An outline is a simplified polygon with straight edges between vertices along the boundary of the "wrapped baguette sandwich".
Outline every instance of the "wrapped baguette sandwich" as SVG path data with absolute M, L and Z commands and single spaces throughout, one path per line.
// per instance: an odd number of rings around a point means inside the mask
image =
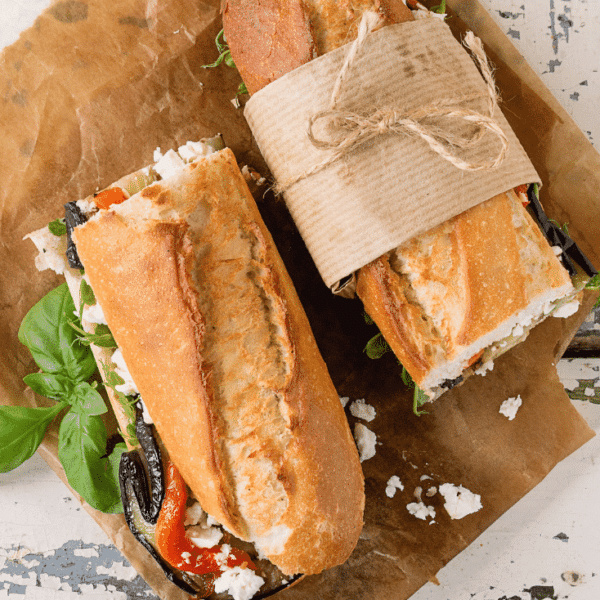
M 526 207 L 532 199 L 525 185 L 515 189 L 509 189 L 416 237 L 363 266 L 354 275 L 357 294 L 389 345 L 427 399 L 435 399 L 474 372 L 482 374 L 491 369 L 495 358 L 524 339 L 531 328 L 549 315 L 566 317 L 578 309 L 577 295 L 594 270 L 589 263 L 568 272 L 557 256 L 562 248 L 552 248 Z M 249 0 L 226 0 L 223 5 L 224 32 L 233 59 L 250 93 L 256 92 L 290 71 L 353 40 L 365 11 L 379 12 L 382 25 L 442 16 L 434 15 L 415 3 L 415 12 L 399 0 L 363 0 L 351 3 L 328 0 L 306 0 L 282 3 L 276 1 L 261 3 L 260 8 Z
M 291 282 L 231 151 L 189 142 L 178 150 L 155 156 L 156 164 L 121 180 L 95 196 L 67 205 L 67 236 L 56 237 L 46 228 L 29 235 L 40 251 L 35 265 L 64 273 L 76 307 L 81 306 L 82 328 L 100 366 L 128 451 L 122 454 L 120 464 L 121 495 L 129 527 L 175 582 L 187 592 L 202 597 L 227 591 L 237 599 L 268 595 L 306 574 L 318 573 L 347 560 L 361 532 L 364 497 L 362 471 L 346 417 Z

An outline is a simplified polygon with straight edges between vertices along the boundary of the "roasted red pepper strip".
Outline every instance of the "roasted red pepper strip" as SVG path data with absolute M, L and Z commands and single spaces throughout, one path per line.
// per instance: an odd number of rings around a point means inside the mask
M 528 189 L 528 184 L 521 184 L 515 188 L 514 187 L 515 191 L 518 195 L 524 195 L 526 198 Z M 529 203 L 529 200 L 522 200 L 522 203 L 525 208 Z
M 128 198 L 127 194 L 120 188 L 116 187 L 107 189 L 99 193 L 93 198 L 96 205 L 99 209 L 107 209 L 114 204 L 120 204 Z
M 187 492 L 185 483 L 179 472 L 173 463 L 169 461 L 166 471 L 166 492 L 156 526 L 155 537 L 159 553 L 170 564 L 180 570 L 196 574 L 220 573 L 222 568 L 214 558 L 223 551 L 220 545 L 212 548 L 200 548 L 194 545 L 186 535 L 184 525 L 186 509 Z M 232 547 L 225 565 L 232 567 L 245 565 L 252 569 L 256 568 L 248 555 L 244 552 Z

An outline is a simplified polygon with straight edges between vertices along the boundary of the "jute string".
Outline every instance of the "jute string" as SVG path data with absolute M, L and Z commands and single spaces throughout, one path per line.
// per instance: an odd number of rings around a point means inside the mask
M 506 135 L 492 116 L 499 102 L 492 71 L 480 41 L 471 31 L 466 34 L 463 43 L 475 58 L 487 86 L 487 94 L 480 93 L 439 100 L 409 112 L 391 107 L 380 108 L 362 113 L 337 109 L 342 93 L 342 87 L 353 64 L 369 33 L 379 25 L 380 17 L 377 13 L 368 12 L 363 15 L 357 37 L 351 46 L 334 84 L 328 108 L 313 115 L 309 118 L 307 136 L 316 148 L 334 151 L 329 157 L 295 176 L 276 184 L 274 188 L 276 193 L 283 193 L 295 184 L 321 171 L 361 145 L 381 135 L 389 134 L 418 136 L 426 142 L 432 150 L 459 169 L 467 171 L 477 171 L 495 169 L 504 161 L 509 145 Z M 496 156 L 482 162 L 471 162 L 460 157 L 459 151 L 475 146 L 488 131 L 499 138 L 500 146 Z M 462 134 L 457 135 L 439 125 L 441 118 L 472 125 Z M 487 97 L 487 115 L 467 107 L 468 102 Z M 320 121 L 323 125 L 320 129 L 322 138 L 315 133 L 315 127 Z

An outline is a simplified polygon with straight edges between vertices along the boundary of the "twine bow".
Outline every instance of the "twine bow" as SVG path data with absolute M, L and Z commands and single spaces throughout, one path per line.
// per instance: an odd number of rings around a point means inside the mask
M 309 118 L 307 136 L 316 148 L 334 151 L 329 157 L 296 176 L 277 184 L 275 192 L 282 193 L 298 182 L 322 170 L 359 146 L 379 136 L 388 134 L 417 136 L 424 140 L 432 150 L 459 169 L 467 171 L 477 171 L 495 169 L 504 161 L 508 148 L 508 138 L 493 116 L 498 103 L 498 98 L 492 72 L 481 42 L 471 31 L 467 33 L 463 42 L 475 58 L 487 86 L 487 94 L 480 93 L 440 100 L 408 112 L 391 107 L 381 108 L 361 113 L 337 108 L 344 82 L 354 61 L 368 34 L 380 24 L 380 17 L 377 13 L 368 12 L 363 15 L 356 39 L 351 46 L 334 85 L 328 108 L 313 115 Z M 482 162 L 474 162 L 461 158 L 458 151 L 475 146 L 488 131 L 499 139 L 500 147 L 496 155 L 490 159 Z M 468 102 L 487 97 L 488 115 L 468 108 Z M 449 123 L 460 123 L 472 125 L 460 134 L 454 133 L 451 127 L 440 126 L 445 120 Z

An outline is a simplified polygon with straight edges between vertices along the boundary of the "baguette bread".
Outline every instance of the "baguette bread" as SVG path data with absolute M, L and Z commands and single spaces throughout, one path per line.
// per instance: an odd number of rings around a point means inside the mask
M 163 443 L 202 508 L 236 537 L 253 542 L 258 550 L 286 574 L 316 573 L 347 560 L 361 532 L 364 497 L 362 471 L 346 418 L 293 287 L 230 150 L 225 150 L 185 166 L 178 174 L 152 184 L 123 203 L 99 212 L 73 232 L 79 255 L 97 299 Z
M 578 292 L 565 269 L 523 206 L 517 192 L 510 190 L 471 209 L 364 266 L 356 274 L 356 292 L 391 348 L 416 383 L 433 400 L 477 370 L 481 374 L 493 366 L 493 359 L 526 336 L 529 328 L 563 304 L 571 302 Z M 384 17 L 383 24 L 398 23 L 413 19 L 412 12 L 401 2 L 370 0 L 349 3 L 330 0 L 306 0 L 303 4 L 311 26 L 303 34 L 311 34 L 318 54 L 329 52 L 356 37 L 357 25 L 365 11 L 379 11 Z M 243 78 L 252 76 L 254 65 L 259 62 L 264 73 L 267 58 L 277 65 L 276 53 L 262 54 L 264 48 L 276 48 L 265 37 L 272 35 L 283 36 L 287 23 L 264 30 L 249 0 L 226 0 L 223 14 L 224 31 L 232 56 Z M 243 41 L 262 36 L 261 44 L 248 44 Z M 280 69 L 275 69 L 273 75 L 281 76 Z M 298 55 L 296 63 L 303 61 L 303 55 Z

